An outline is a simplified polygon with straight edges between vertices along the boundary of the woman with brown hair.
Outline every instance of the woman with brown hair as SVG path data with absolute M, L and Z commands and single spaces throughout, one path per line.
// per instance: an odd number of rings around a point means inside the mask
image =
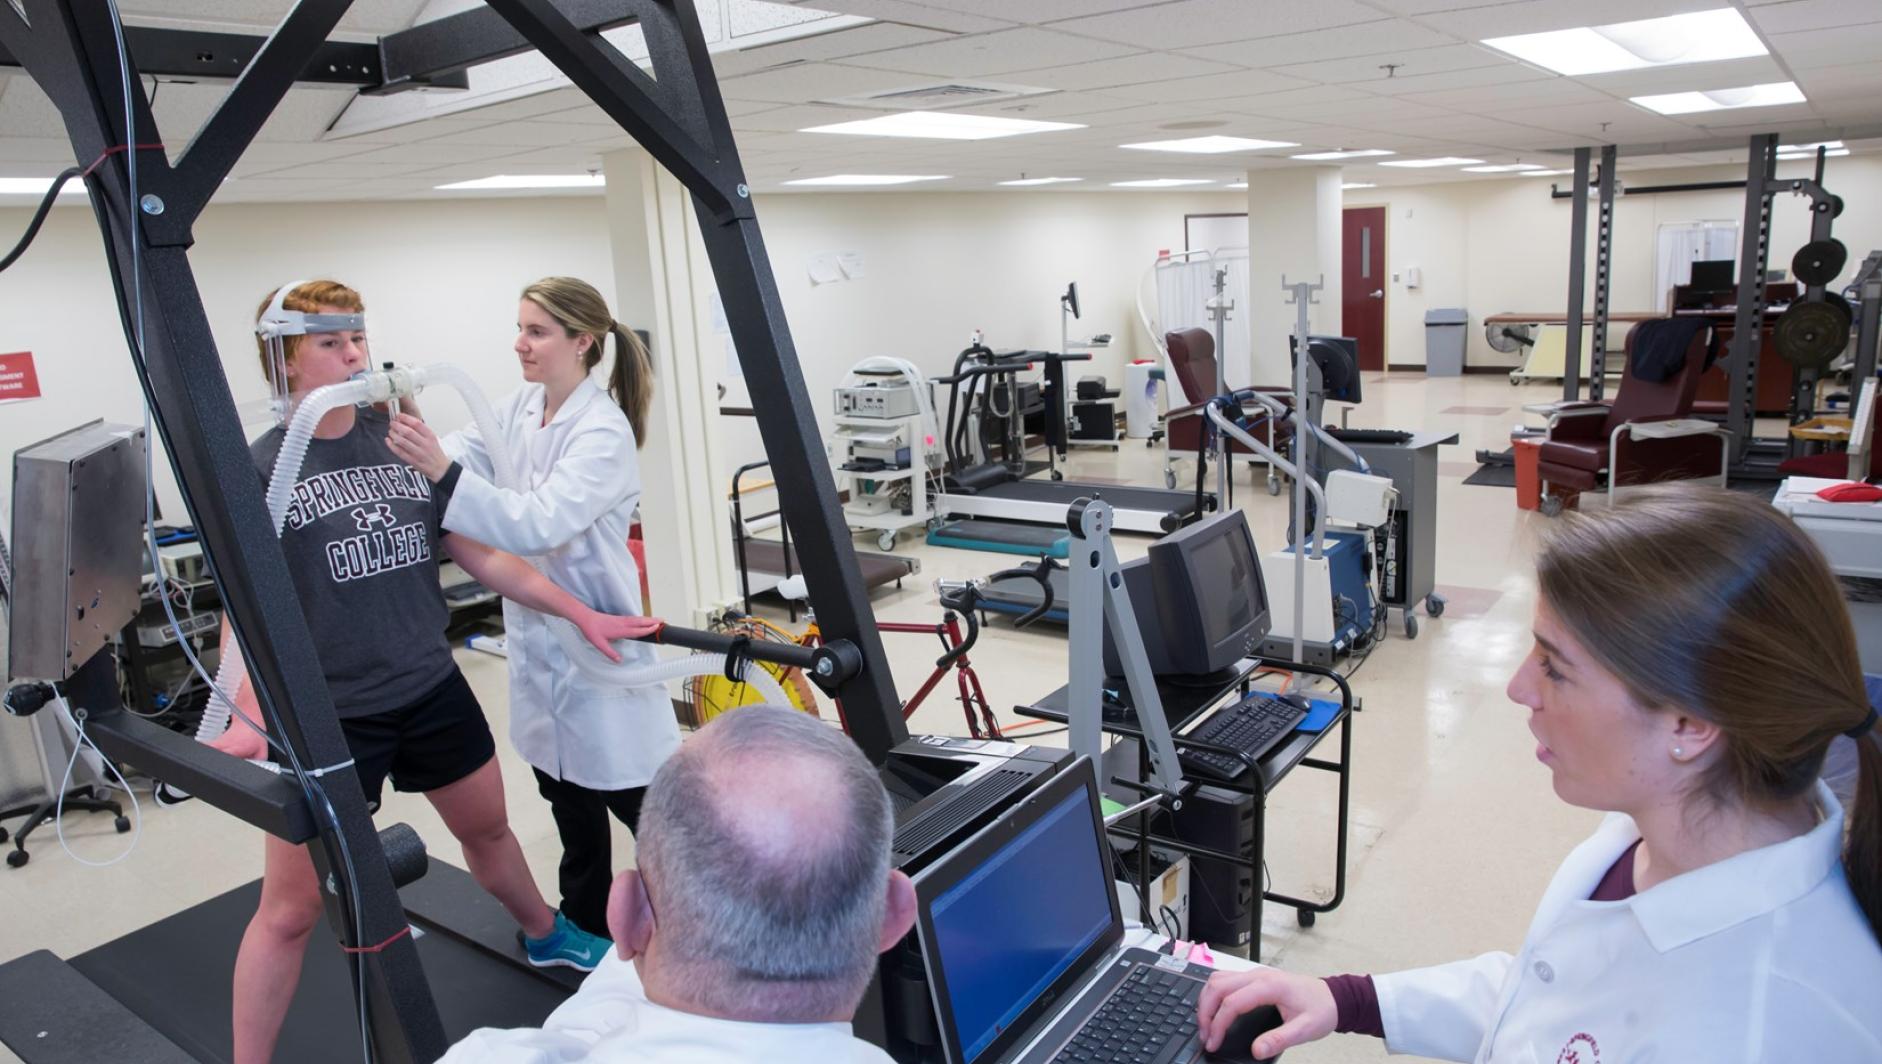
M 1316 978 L 1268 969 L 1216 975 L 1198 1001 L 1205 1044 L 1214 1049 L 1234 1017 L 1262 1005 L 1277 1005 L 1284 1022 L 1254 1040 L 1257 1058 L 1339 1031 L 1381 1035 L 1390 1050 L 1461 1061 L 1882 1061 L 1882 753 L 1839 586 L 1814 545 L 1791 521 L 1757 498 L 1721 490 L 1663 486 L 1639 489 L 1612 510 L 1567 516 L 1550 529 L 1539 556 L 1534 648 L 1507 687 L 1512 700 L 1528 708 L 1537 751 L 1563 801 L 1611 814 L 1564 862 L 1544 896 L 1521 950 L 1389 975 Z M 1849 814 L 1819 778 L 1827 749 L 1840 735 L 1854 738 L 1860 764 Z
M 519 479 L 514 489 L 499 488 L 490 447 L 474 427 L 439 440 L 421 420 L 406 414 L 395 419 L 387 440 L 394 453 L 435 483 L 457 479 L 443 527 L 505 550 L 538 557 L 548 576 L 597 609 L 624 614 L 641 614 L 639 570 L 627 544 L 642 490 L 636 451 L 645 435 L 653 384 L 650 360 L 640 340 L 614 319 L 600 292 L 578 278 L 550 277 L 531 284 L 520 293 L 514 349 L 526 384 L 494 404 L 497 423 Z M 563 847 L 559 876 L 563 910 L 576 925 L 597 936 L 607 936 L 605 906 L 613 875 L 610 816 L 634 831 L 646 785 L 681 740 L 665 685 L 626 687 L 606 671 L 585 670 L 555 639 L 542 613 L 506 598 L 504 612 L 510 680 L 511 742 L 533 769 L 540 793 L 549 801 Z M 633 643 L 620 649 L 632 665 L 656 661 L 652 647 Z M 614 350 L 605 392 L 594 378 L 611 339 Z
M 614 655 L 611 642 L 648 633 L 645 619 L 599 614 L 517 557 L 441 527 L 453 483 L 431 484 L 404 467 L 386 447 L 387 419 L 375 409 L 340 405 L 321 416 L 297 473 L 280 540 L 357 775 L 369 806 L 376 809 L 388 778 L 396 790 L 424 794 L 460 845 L 470 873 L 517 920 L 531 964 L 592 970 L 608 949 L 606 939 L 584 932 L 544 902 L 508 822 L 495 746 L 481 706 L 455 662 L 445 635 L 448 611 L 438 581 L 440 551 L 505 597 L 568 620 L 603 654 Z M 322 894 L 307 847 L 268 835 L 260 899 L 237 953 L 233 992 L 233 1056 L 237 1064 L 269 1061 L 299 980 L 306 946 L 322 914 Z M 322 280 L 284 286 L 263 303 L 257 320 L 264 366 L 284 395 L 301 398 L 371 368 L 360 295 L 342 284 Z M 244 759 L 267 757 L 269 741 L 254 688 L 240 679 L 231 694 L 243 718 L 212 745 Z M 277 427 L 253 442 L 251 456 L 264 483 L 274 475 L 285 434 Z

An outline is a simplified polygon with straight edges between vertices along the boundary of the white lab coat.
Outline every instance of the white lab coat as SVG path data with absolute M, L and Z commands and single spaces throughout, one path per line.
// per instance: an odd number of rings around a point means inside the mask
M 1566 859 L 1547 890 L 1518 956 L 1502 953 L 1374 978 L 1389 1050 L 1481 1064 L 1774 1063 L 1845 1064 L 1882 1061 L 1882 952 L 1848 888 L 1840 861 L 1844 814 L 1831 792 L 1819 782 L 1815 796 L 1823 820 L 1810 833 L 1672 878 L 1626 900 L 1596 903 L 1587 899 L 1608 869 L 1641 836 L 1631 818 L 1614 813 Z
M 516 554 L 543 556 L 545 572 L 554 582 L 596 610 L 619 614 L 641 614 L 639 572 L 626 543 L 641 491 L 633 430 L 623 411 L 591 380 L 585 380 L 567 399 L 549 424 L 543 426 L 544 388 L 529 383 L 495 404 L 495 411 L 524 484 L 509 493 L 496 487 L 490 455 L 475 425 L 443 439 L 444 450 L 464 467 L 443 520 L 445 529 Z M 645 786 L 681 740 L 665 685 L 631 688 L 606 686 L 580 673 L 557 642 L 541 614 L 506 600 L 503 604 L 510 680 L 510 736 L 517 751 L 529 764 L 558 779 L 601 791 Z M 629 662 L 656 662 L 653 647 L 637 644 L 622 649 Z
M 849 1023 L 757 1023 L 726 1020 L 677 1011 L 648 1002 L 635 965 L 611 951 L 574 994 L 548 1017 L 542 1029 L 477 1029 L 453 1047 L 438 1064 L 714 1064 L 892 1064 L 891 1058 L 877 1047 L 854 1037 Z

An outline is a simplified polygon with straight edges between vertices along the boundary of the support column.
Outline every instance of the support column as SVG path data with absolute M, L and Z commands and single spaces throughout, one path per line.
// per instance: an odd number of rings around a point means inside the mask
M 1340 327 L 1342 194 L 1340 169 L 1334 166 L 1251 171 L 1247 172 L 1250 264 L 1248 316 L 1252 365 L 1246 375 L 1237 375 L 1234 367 L 1228 367 L 1230 384 L 1279 383 L 1291 380 L 1288 343 L 1296 319 L 1280 288 L 1284 274 L 1289 282 L 1315 282 L 1324 277 L 1324 287 L 1309 314 L 1314 333 L 1338 336 Z
M 701 327 L 696 308 L 706 303 L 716 286 L 701 248 L 691 198 L 682 185 L 638 148 L 613 152 L 603 157 L 607 208 L 616 282 L 615 314 L 628 327 L 648 330 L 655 377 L 654 398 L 639 459 L 643 485 L 640 508 L 652 613 L 683 625 L 702 626 L 710 612 L 736 598 L 730 537 L 729 487 L 717 393 L 724 352 L 718 335 Z

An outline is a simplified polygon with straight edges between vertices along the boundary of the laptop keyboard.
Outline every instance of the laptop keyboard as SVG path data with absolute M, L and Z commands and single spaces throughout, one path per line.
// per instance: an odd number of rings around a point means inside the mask
M 1081 1028 L 1076 1036 L 1053 1057 L 1053 1061 L 1073 1064 L 1112 1062 L 1119 1064 L 1161 1064 L 1174 1058 L 1197 1034 L 1196 1003 L 1204 983 L 1149 966 L 1138 965 Z

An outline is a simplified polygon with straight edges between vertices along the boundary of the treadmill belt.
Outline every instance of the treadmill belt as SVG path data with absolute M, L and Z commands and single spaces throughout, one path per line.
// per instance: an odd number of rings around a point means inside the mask
M 1124 485 L 1034 479 L 1011 482 L 990 487 L 980 494 L 996 497 L 1069 506 L 1081 497 L 1098 497 L 1109 503 L 1113 508 L 1177 514 L 1186 517 L 1196 512 L 1196 497 L 1193 491 Z
M 899 580 L 919 570 L 918 563 L 910 558 L 858 549 L 855 553 L 865 586 L 871 589 Z M 753 537 L 746 540 L 745 550 L 748 567 L 754 572 L 782 576 L 786 571 L 786 555 L 784 545 L 779 541 Z M 794 544 L 790 549 L 790 572 L 802 574 Z
M 1068 558 L 1070 534 L 1061 528 L 979 519 L 968 519 L 949 522 L 930 531 L 927 537 L 928 544 L 955 548 L 1024 555 L 1034 557 L 1048 555 L 1057 559 Z
M 72 958 L 71 965 L 184 1050 L 203 1062 L 225 1062 L 231 1060 L 231 978 L 237 947 L 259 899 L 259 879 Z M 414 938 L 448 1040 L 457 1041 L 477 1027 L 539 1026 L 570 992 L 557 978 L 497 957 L 419 919 Z M 359 1026 L 348 963 L 324 918 L 315 928 L 306 953 L 299 987 L 284 1024 L 274 1059 L 277 1064 L 323 1064 L 360 1058 Z M 428 874 L 406 889 L 425 884 L 433 894 L 469 874 L 433 858 Z M 491 907 L 498 904 L 470 884 Z
M 1017 617 L 1025 614 L 1038 607 L 1042 599 L 1042 593 L 1036 581 L 1028 577 L 1010 577 L 984 585 L 981 592 L 983 607 L 987 610 Z M 1048 574 L 1054 597 L 1054 605 L 1038 620 L 1063 625 L 1068 624 L 1070 599 L 1067 572 L 1061 568 Z

